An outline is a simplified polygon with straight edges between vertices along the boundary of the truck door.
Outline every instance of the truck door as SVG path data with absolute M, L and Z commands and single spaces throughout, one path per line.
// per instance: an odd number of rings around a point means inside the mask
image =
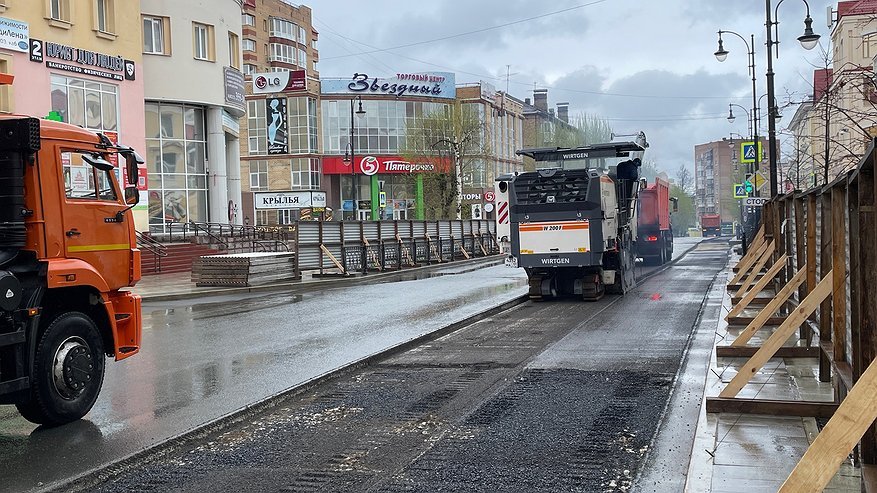
M 131 249 L 129 230 L 130 226 L 124 218 L 121 223 L 116 221 L 116 213 L 126 208 L 119 191 L 119 187 L 115 172 L 99 170 L 85 161 L 81 152 L 63 151 L 60 156 L 63 168 L 66 197 L 62 209 L 62 218 L 66 257 L 80 259 L 92 265 L 104 278 L 111 289 L 127 286 L 130 277 Z

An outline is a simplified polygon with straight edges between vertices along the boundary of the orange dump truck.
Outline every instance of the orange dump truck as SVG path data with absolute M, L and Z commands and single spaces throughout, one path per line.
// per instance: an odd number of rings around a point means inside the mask
M 704 237 L 711 236 L 720 236 L 721 232 L 721 219 L 719 214 L 703 214 L 700 219 L 703 235 Z
M 38 424 L 57 425 L 80 419 L 93 407 L 102 385 L 106 358 L 124 359 L 139 352 L 142 328 L 140 298 L 122 288 L 133 286 L 140 278 L 140 253 L 137 247 L 131 208 L 138 202 L 138 165 L 144 161 L 130 148 L 113 144 L 107 137 L 67 124 L 21 116 L 0 116 L 0 404 L 15 404 L 24 418 Z M 130 186 L 120 187 L 120 174 Z
M 656 178 L 654 183 L 640 190 L 638 197 L 637 250 L 637 255 L 647 261 L 660 265 L 672 260 L 673 251 L 673 234 L 671 220 L 671 202 L 676 200 L 669 197 L 669 183 L 661 178 Z

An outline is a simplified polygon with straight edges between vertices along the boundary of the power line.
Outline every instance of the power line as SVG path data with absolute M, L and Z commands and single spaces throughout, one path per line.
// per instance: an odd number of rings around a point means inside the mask
M 431 39 L 385 48 L 370 47 L 374 50 L 357 53 L 352 53 L 348 55 L 342 55 L 324 58 L 323 60 L 328 60 L 379 52 L 386 52 L 390 50 L 404 48 L 437 42 L 489 31 L 503 28 L 558 14 L 575 10 L 605 2 L 606 0 L 597 0 L 592 2 L 538 15 L 498 25 Z

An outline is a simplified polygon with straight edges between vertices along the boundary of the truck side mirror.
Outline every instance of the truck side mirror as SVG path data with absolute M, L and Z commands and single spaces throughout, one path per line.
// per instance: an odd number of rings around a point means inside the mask
M 144 159 L 131 148 L 123 153 L 126 163 L 126 168 L 128 180 L 128 183 L 132 185 L 137 185 L 139 177 L 139 165 L 145 163 Z
M 137 205 L 139 201 L 139 191 L 136 186 L 130 186 L 125 188 L 125 203 L 132 206 Z
M 110 171 L 114 169 L 113 165 L 107 161 L 98 154 L 88 154 L 86 153 L 82 155 L 83 162 L 84 161 L 97 169 L 101 171 Z
M 678 212 L 678 198 L 674 197 L 671 197 L 670 199 L 672 203 L 672 212 Z

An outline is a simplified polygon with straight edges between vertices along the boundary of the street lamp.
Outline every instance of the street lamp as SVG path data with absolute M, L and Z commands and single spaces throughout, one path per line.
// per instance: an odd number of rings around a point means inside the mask
M 776 45 L 776 54 L 778 58 L 778 47 L 779 41 L 773 41 L 771 28 L 772 26 L 778 39 L 778 20 L 771 20 L 771 0 L 765 0 L 766 14 L 766 24 L 767 70 L 766 74 L 767 82 L 769 141 L 770 177 L 770 187 L 771 196 L 778 195 L 777 163 L 776 116 L 778 111 L 775 101 L 774 74 L 772 64 L 773 53 L 772 48 Z M 797 38 L 805 50 L 813 49 L 818 42 L 820 36 L 812 31 L 812 20 L 807 0 L 802 0 L 806 7 L 806 15 L 804 21 L 805 28 L 803 34 Z M 778 19 L 778 9 L 784 0 L 779 0 L 773 13 L 773 19 Z
M 727 57 L 729 51 L 723 48 L 722 34 L 730 34 L 739 38 L 746 45 L 749 64 L 748 66 L 752 84 L 752 113 L 747 112 L 742 106 L 737 105 L 746 112 L 750 122 L 750 133 L 757 152 L 759 139 L 758 136 L 757 101 L 756 70 L 756 66 L 754 34 L 750 34 L 750 40 L 746 41 L 745 37 L 734 31 L 718 30 L 718 49 L 714 54 L 719 62 L 723 62 Z M 729 114 L 728 121 L 733 122 L 734 120 L 732 111 L 729 105 Z M 755 169 L 757 172 L 758 163 L 756 158 Z
M 352 208 L 353 220 L 358 220 L 358 188 L 357 177 L 355 173 L 355 147 L 354 143 L 355 129 L 355 124 L 354 113 L 360 118 L 367 113 L 363 109 L 361 96 L 358 95 L 350 100 L 350 116 L 349 139 L 345 151 L 343 161 L 350 164 L 351 170 L 352 196 Z M 354 112 L 354 102 L 358 102 L 358 109 Z

